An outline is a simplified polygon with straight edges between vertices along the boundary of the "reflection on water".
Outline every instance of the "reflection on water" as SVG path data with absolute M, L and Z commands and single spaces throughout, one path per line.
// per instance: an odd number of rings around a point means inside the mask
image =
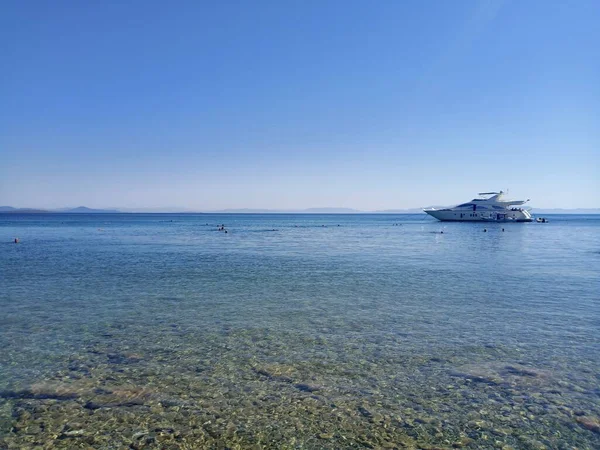
M 590 217 L 557 217 L 547 224 L 443 224 L 422 216 L 184 215 L 5 215 L 0 218 L 0 242 L 19 236 L 22 243 L 2 246 L 0 258 L 0 448 L 410 448 L 600 448 L 600 318 L 597 274 L 600 270 L 600 220 Z M 217 224 L 225 224 L 228 234 L 217 230 Z

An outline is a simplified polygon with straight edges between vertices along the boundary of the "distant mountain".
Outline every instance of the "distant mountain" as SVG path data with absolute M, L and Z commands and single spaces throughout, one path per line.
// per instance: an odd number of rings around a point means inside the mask
M 119 210 L 99 209 L 95 209 L 82 206 L 75 208 L 65 208 L 52 210 L 48 210 L 35 208 L 17 208 L 9 206 L 0 206 L 0 212 L 7 213 L 119 213 Z
M 373 211 L 373 213 L 378 214 L 418 214 L 423 213 L 423 208 L 411 208 L 409 209 L 397 209 L 381 210 Z
M 118 212 L 125 213 L 197 213 L 200 211 L 190 209 L 183 207 L 165 207 L 143 208 L 127 208 L 118 208 Z
M 262 209 L 241 208 L 237 209 L 229 209 L 210 211 L 210 213 L 239 214 L 304 214 L 302 213 L 311 214 L 343 214 L 362 213 L 362 211 L 349 208 L 318 208 L 296 209 L 291 209 L 287 210 L 281 209 Z
M 572 209 L 550 208 L 533 208 L 532 210 L 533 214 L 600 214 L 600 208 L 582 208 Z
M 311 208 L 305 209 L 299 212 L 309 213 L 330 214 L 345 214 L 358 213 L 363 212 L 358 210 L 350 208 L 344 208 L 327 207 L 323 208 Z
M 212 211 L 207 211 L 210 213 L 238 214 L 259 214 L 278 213 L 285 212 L 283 211 L 264 209 L 242 208 L 235 209 L 237 208 L 231 208 L 229 209 L 218 210 Z
M 16 208 L 8 206 L 4 206 L 0 207 L 0 213 L 46 213 L 49 211 L 45 210 L 38 209 L 32 208 Z
M 79 207 L 56 210 L 56 212 L 69 213 L 118 213 L 121 211 L 115 210 L 96 209 L 85 207 L 86 206 L 81 206 Z

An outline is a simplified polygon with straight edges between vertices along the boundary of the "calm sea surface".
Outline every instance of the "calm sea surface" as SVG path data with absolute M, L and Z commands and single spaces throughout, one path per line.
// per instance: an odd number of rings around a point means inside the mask
M 332 448 L 401 448 L 600 449 L 600 216 L 550 216 L 550 223 L 508 224 L 441 223 L 423 215 L 287 215 L 1 214 L 0 219 L 0 448 Z M 228 233 L 216 229 L 223 223 Z

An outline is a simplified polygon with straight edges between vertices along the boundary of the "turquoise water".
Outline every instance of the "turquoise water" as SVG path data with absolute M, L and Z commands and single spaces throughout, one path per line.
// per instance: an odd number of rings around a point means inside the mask
M 0 448 L 464 448 L 600 449 L 600 216 L 551 216 L 548 224 L 502 224 L 441 223 L 422 215 L 149 215 L 2 214 L 0 224 Z M 216 229 L 223 223 L 228 233 Z

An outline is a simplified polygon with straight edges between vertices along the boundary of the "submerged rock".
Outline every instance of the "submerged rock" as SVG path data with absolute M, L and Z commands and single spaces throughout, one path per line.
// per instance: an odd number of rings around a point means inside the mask
M 291 383 L 296 372 L 294 368 L 284 365 L 272 364 L 274 365 L 259 366 L 253 367 L 253 370 L 259 375 L 266 377 L 271 380 Z
M 134 440 L 138 440 L 147 435 L 148 435 L 148 431 L 141 431 L 134 433 L 132 437 Z
M 61 436 L 62 437 L 72 438 L 76 437 L 80 437 L 85 435 L 85 430 L 81 429 L 77 430 L 72 430 L 64 431 Z
M 591 431 L 596 433 L 600 433 L 600 418 L 583 416 L 580 416 L 576 418 L 576 420 L 581 426 Z
M 334 437 L 333 433 L 320 433 L 318 437 L 321 439 L 328 440 L 333 438 Z
M 475 441 L 467 436 L 463 436 L 452 444 L 452 447 L 457 448 L 463 448 Z
M 373 414 L 369 410 L 362 406 L 360 406 L 357 408 L 359 413 L 365 417 L 370 418 L 374 417 L 373 416 Z
M 544 373 L 535 369 L 525 367 L 521 366 L 509 365 L 504 368 L 504 371 L 508 374 L 527 377 L 536 377 L 543 376 Z
M 465 379 L 472 382 L 481 383 L 492 385 L 498 385 L 501 381 L 499 378 L 491 374 L 488 374 L 473 372 L 470 373 L 466 372 L 455 371 L 451 373 L 452 376 Z
M 295 387 L 300 390 L 306 392 L 313 392 L 318 391 L 322 388 L 319 386 L 314 385 L 299 383 L 301 384 L 296 384 Z

